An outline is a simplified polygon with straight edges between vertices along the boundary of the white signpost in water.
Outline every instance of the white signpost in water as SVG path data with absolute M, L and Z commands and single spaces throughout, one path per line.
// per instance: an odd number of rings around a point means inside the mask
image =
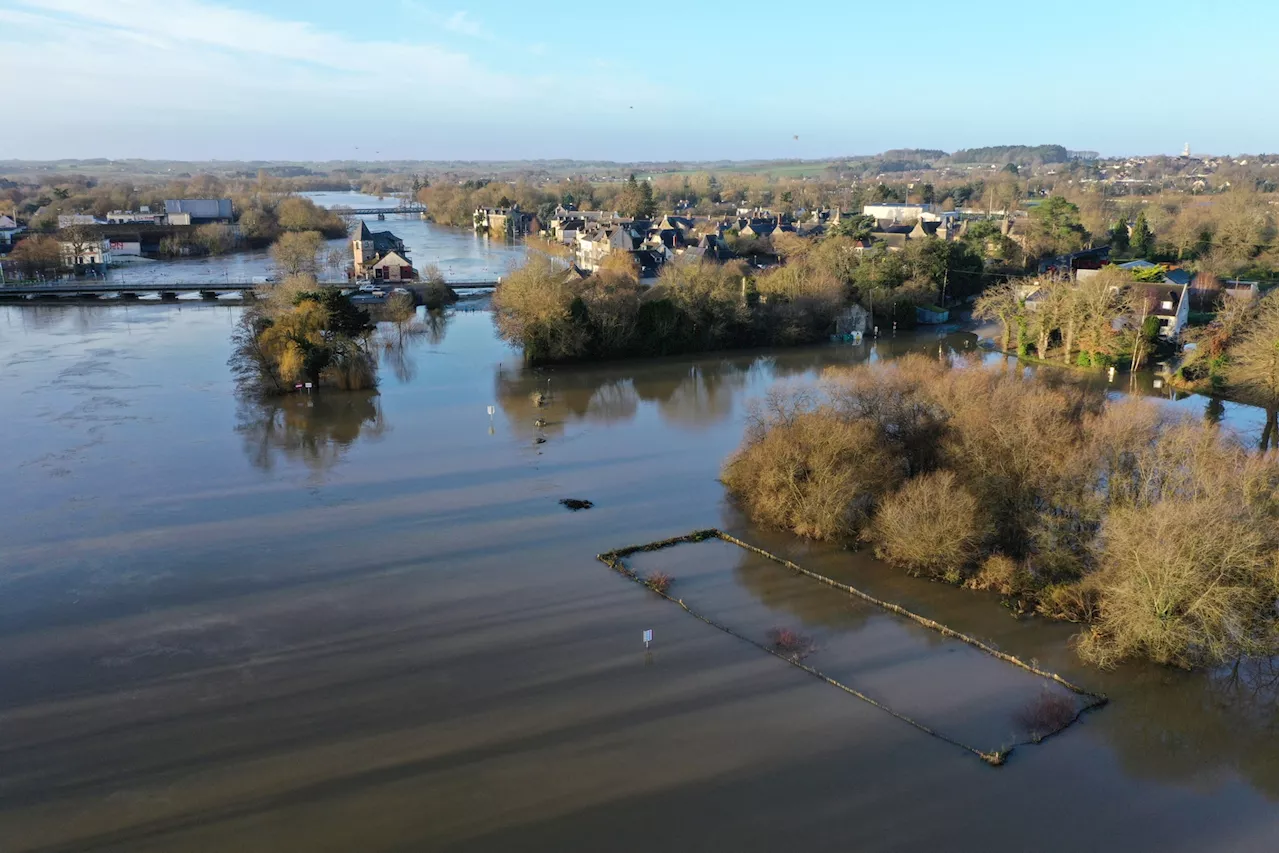
M 643 639 L 646 649 L 648 649 L 653 639 L 653 633 L 652 629 L 646 629 L 643 633 Z

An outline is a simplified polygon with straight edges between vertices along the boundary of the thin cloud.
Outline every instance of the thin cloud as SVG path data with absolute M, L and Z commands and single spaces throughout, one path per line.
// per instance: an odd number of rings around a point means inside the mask
M 0 54 L 11 67 L 41 68 L 41 87 L 20 86 L 7 94 L 6 106 L 28 126 L 43 128 L 44 143 L 9 140 L 9 151 L 19 142 L 27 146 L 20 156 L 48 156 L 48 137 L 59 138 L 59 150 L 85 150 L 88 156 L 164 151 L 331 150 L 340 137 L 353 146 L 374 132 L 388 142 L 400 138 L 401 150 L 468 153 L 476 143 L 509 136 L 513 127 L 530 134 L 549 134 L 565 104 L 572 103 L 579 81 L 553 71 L 536 75 L 469 56 L 463 49 L 420 39 L 423 31 L 441 39 L 465 29 L 487 38 L 479 22 L 463 13 L 452 15 L 453 26 L 379 28 L 370 35 L 354 34 L 201 0 L 0 0 Z M 625 98 L 641 92 L 658 99 L 660 91 L 635 75 L 599 81 L 597 118 L 605 120 Z M 159 62 L 165 71 L 139 84 L 139 73 Z M 86 136 L 85 103 L 95 103 L 91 135 Z
M 444 25 L 448 30 L 475 38 L 487 38 L 488 34 L 478 22 L 471 19 L 466 11 L 456 11 L 446 19 Z

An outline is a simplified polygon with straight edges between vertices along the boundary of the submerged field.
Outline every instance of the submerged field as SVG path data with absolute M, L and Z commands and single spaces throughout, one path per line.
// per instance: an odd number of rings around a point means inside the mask
M 288 397 L 264 407 L 236 400 L 226 364 L 238 308 L 139 306 L 0 308 L 0 364 L 5 365 L 0 547 L 0 842 L 5 851 L 397 851 L 734 849 L 739 850 L 1272 850 L 1277 846 L 1275 673 L 1269 662 L 1195 674 L 1135 663 L 1104 673 L 1084 667 L 1066 645 L 1074 627 L 1013 618 L 997 596 L 908 577 L 859 552 L 754 527 L 726 500 L 718 469 L 742 436 L 747 402 L 777 385 L 810 379 L 831 364 L 971 348 L 971 335 L 531 371 L 497 342 L 487 314 L 457 314 L 382 357 L 379 394 Z M 997 769 L 705 623 L 601 565 L 597 553 L 711 526 L 921 614 L 1111 697 L 1110 703 L 1044 743 L 1018 749 Z M 788 627 L 813 640 L 811 660 L 933 722 L 995 746 L 1022 726 L 1024 699 L 1042 690 L 1035 677 L 772 569 L 704 542 L 657 555 L 672 590 L 753 634 Z M 1224 422 L 1248 437 L 1262 428 L 1263 414 L 1228 404 Z M 559 499 L 589 498 L 594 508 L 571 513 Z M 1048 804 L 1073 816 L 1046 829 Z M 1200 414 L 1207 401 L 1191 398 L 1170 404 Z

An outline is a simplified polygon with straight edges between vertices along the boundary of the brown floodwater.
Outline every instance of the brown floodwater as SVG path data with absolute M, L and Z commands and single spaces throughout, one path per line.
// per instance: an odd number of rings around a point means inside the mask
M 716 471 L 740 438 L 747 404 L 777 383 L 802 382 L 830 364 L 891 357 L 909 349 L 945 354 L 976 349 L 972 334 L 928 335 L 847 346 L 530 371 L 495 339 L 487 313 L 459 313 L 385 350 L 379 394 L 294 397 L 265 406 L 238 401 L 225 362 L 238 309 L 227 306 L 0 306 L 0 851 L 841 850 L 1274 850 L 1277 845 L 1276 671 L 1272 661 L 1195 675 L 1135 664 L 1105 674 L 1079 664 L 1068 647 L 1074 626 L 1014 619 L 994 597 L 909 578 L 866 556 L 751 527 L 727 501 Z M 1112 697 L 1056 738 L 1020 749 L 996 769 L 685 613 L 601 565 L 596 553 L 713 526 L 930 617 Z M 861 680 L 925 721 L 985 740 L 1005 738 L 1035 679 L 769 565 L 703 542 L 653 554 L 707 609 L 756 633 L 780 622 L 815 639 L 814 659 Z M 1264 417 L 1252 409 L 1191 397 L 1166 403 L 1257 441 Z M 591 499 L 595 508 L 571 513 L 557 503 L 564 496 Z

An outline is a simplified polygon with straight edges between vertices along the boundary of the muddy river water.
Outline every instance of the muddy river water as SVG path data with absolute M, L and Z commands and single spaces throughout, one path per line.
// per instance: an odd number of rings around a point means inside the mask
M 727 501 L 716 471 L 740 438 L 747 404 L 777 383 L 803 381 L 832 363 L 974 348 L 973 335 L 905 337 L 875 344 L 530 371 L 496 339 L 486 312 L 456 313 L 384 353 L 379 394 L 296 397 L 268 406 L 238 402 L 226 364 L 235 306 L 0 306 L 0 851 L 23 851 L 777 851 L 982 850 L 1269 851 L 1277 848 L 1276 680 L 1272 662 L 1195 675 L 1135 664 L 1105 674 L 1079 664 L 1067 645 L 1073 626 L 1014 620 L 995 597 L 908 578 L 866 557 L 751 527 Z M 982 639 L 1113 699 L 1058 736 L 1018 750 L 996 769 L 702 622 L 602 566 L 596 553 L 714 526 Z M 756 630 L 781 619 L 825 648 L 815 660 L 991 745 L 1010 730 L 1005 690 L 1028 690 L 984 658 L 910 632 L 766 564 L 700 542 L 647 565 L 687 576 L 691 599 Z M 1256 440 L 1262 414 L 1193 397 L 1169 403 Z M 558 500 L 588 498 L 595 508 L 569 513 Z M 534 409 L 532 392 L 549 393 L 550 405 Z

